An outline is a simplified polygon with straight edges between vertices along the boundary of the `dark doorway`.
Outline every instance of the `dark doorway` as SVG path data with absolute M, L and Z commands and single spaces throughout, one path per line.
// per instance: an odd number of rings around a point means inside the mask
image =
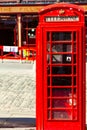
M 16 15 L 0 15 L 0 45 L 3 46 L 13 46 L 14 45 L 14 41 L 17 41 L 15 40 L 16 38 L 16 30 L 15 32 L 17 22 L 16 21 Z
M 13 46 L 14 44 L 14 34 L 13 29 L 0 29 L 0 45 L 1 45 L 5 46 L 3 45 L 8 46 Z

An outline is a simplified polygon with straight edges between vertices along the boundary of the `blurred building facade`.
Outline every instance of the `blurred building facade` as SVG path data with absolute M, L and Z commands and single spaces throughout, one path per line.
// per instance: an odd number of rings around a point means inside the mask
M 83 7 L 85 11 L 85 22 L 87 27 L 87 0 L 0 0 L 0 46 L 10 46 L 27 47 L 31 47 L 35 48 L 36 46 L 36 28 L 38 24 L 39 19 L 38 17 L 38 13 L 41 8 L 47 5 L 62 2 L 64 2 L 76 4 Z M 1 56 L 1 51 L 0 54 Z

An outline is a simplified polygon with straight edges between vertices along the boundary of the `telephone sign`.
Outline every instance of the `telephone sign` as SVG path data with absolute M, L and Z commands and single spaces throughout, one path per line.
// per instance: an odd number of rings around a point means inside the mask
M 37 66 L 36 83 L 36 110 L 37 126 L 37 130 L 85 130 L 85 27 L 84 14 L 84 10 L 76 5 L 63 3 L 56 3 L 58 4 L 49 5 L 41 10 L 39 14 L 40 15 L 39 20 L 39 24 L 36 31 L 37 53 L 37 61 L 36 68 Z
M 66 17 L 62 16 L 53 16 L 51 17 L 47 16 L 46 18 L 46 22 L 53 22 L 58 21 L 56 22 L 60 21 L 58 22 L 63 21 L 63 22 L 66 21 L 79 21 L 79 17 L 75 16 L 64 16 Z

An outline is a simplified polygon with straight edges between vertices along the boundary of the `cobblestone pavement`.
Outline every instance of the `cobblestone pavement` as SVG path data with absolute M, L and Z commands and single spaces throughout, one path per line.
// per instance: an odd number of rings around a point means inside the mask
M 12 118 L 19 118 L 23 119 L 23 118 L 28 120 L 28 118 L 34 118 L 36 117 L 35 112 L 35 107 L 36 103 L 35 102 L 36 98 L 35 92 L 36 94 L 35 83 L 35 64 L 31 63 L 13 63 L 3 62 L 5 63 L 0 63 L 0 127 L 4 122 L 4 126 L 6 125 L 10 125 L 12 124 L 5 121 Z M 15 120 L 14 126 L 17 125 L 17 120 Z M 6 120 L 3 120 L 4 117 Z M 20 120 L 19 121 L 20 123 Z M 32 124 L 31 125 L 32 127 Z
M 35 72 L 32 71 L 34 65 L 32 64 L 28 64 L 12 63 L 4 63 L 0 65 L 1 72 L 0 73 L 0 100 L 0 117 L 9 117 L 7 116 L 14 117 L 35 117 L 35 76 Z

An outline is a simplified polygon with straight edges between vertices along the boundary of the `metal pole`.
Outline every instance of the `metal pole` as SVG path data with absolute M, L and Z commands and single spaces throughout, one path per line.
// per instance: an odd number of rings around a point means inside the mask
M 21 37 L 22 39 L 21 34 L 21 14 L 17 14 L 17 18 L 18 30 L 18 47 L 22 48 L 21 47 L 22 43 L 22 41 Z M 21 50 L 19 52 L 20 56 L 21 54 Z

